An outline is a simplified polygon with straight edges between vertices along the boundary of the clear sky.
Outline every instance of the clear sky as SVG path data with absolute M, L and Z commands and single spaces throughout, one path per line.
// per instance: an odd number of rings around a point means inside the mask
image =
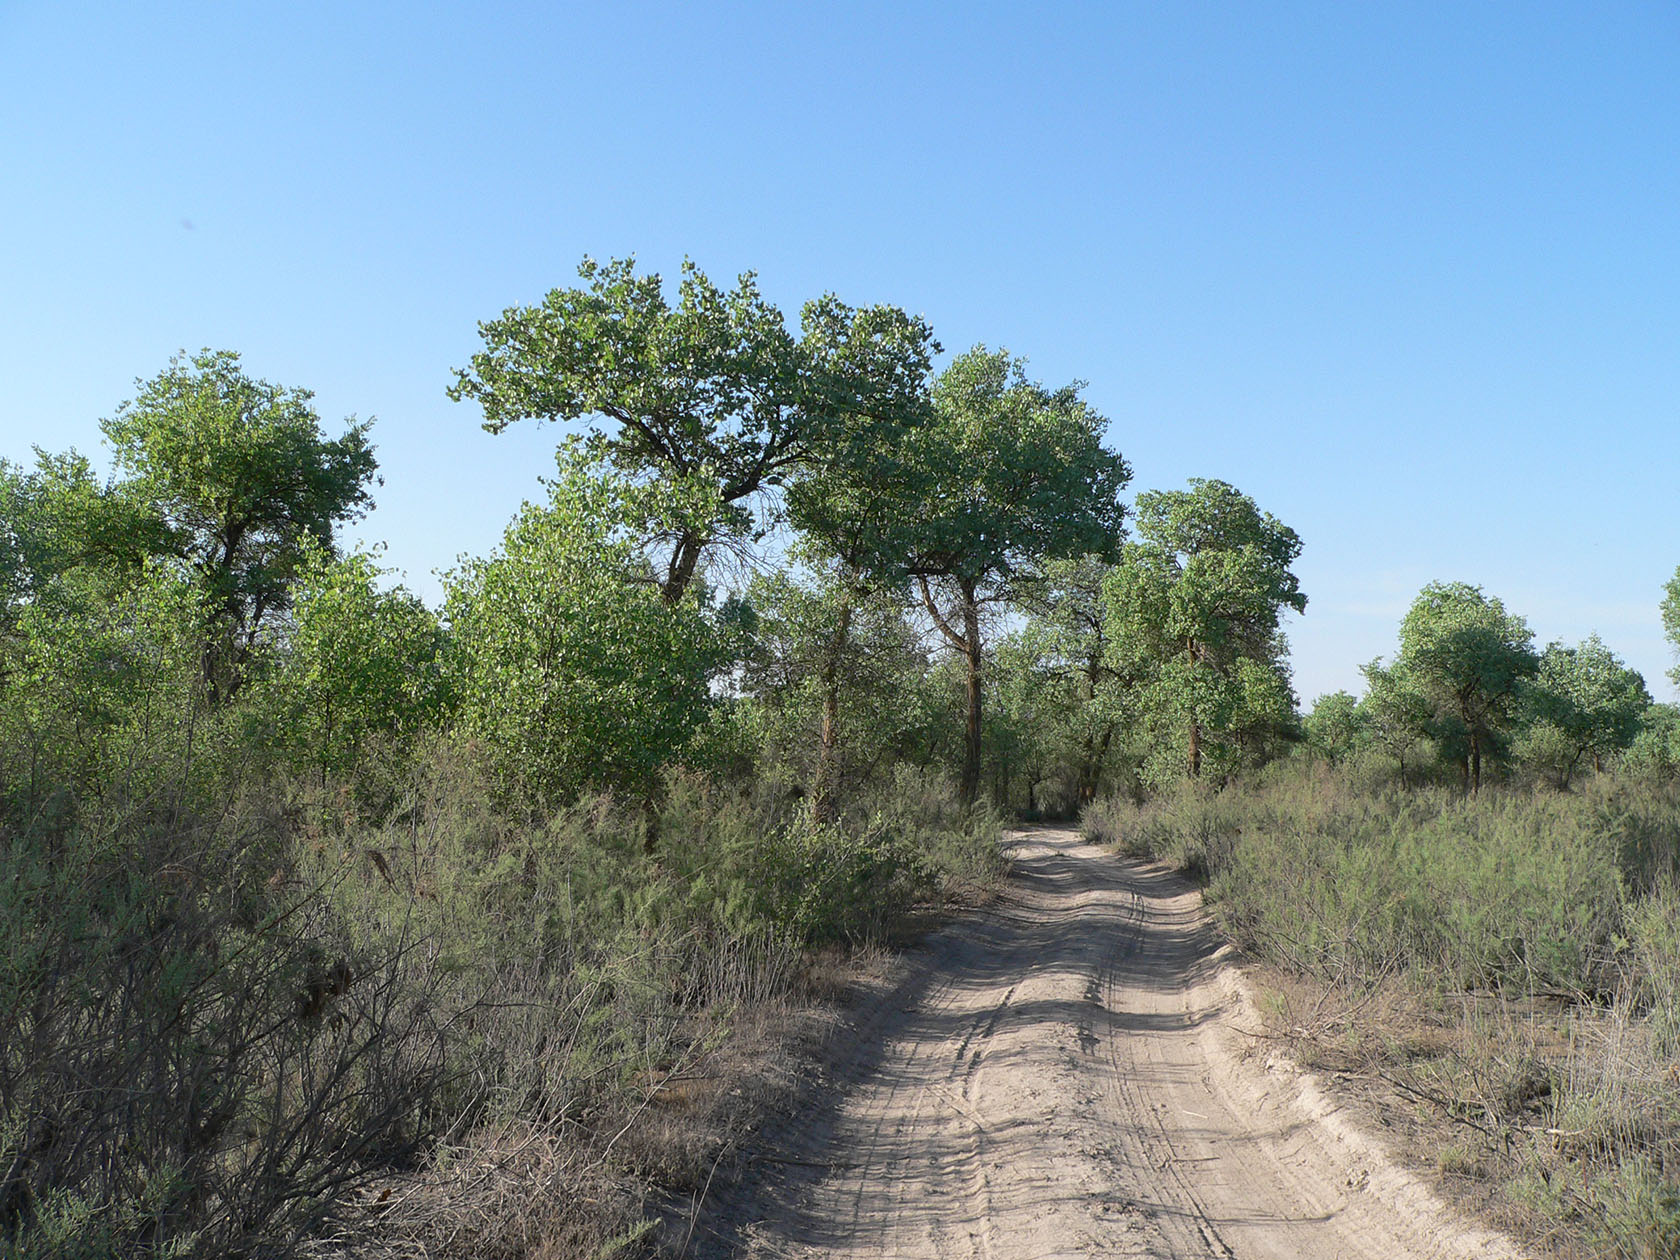
M 720 281 L 750 267 L 787 311 L 827 289 L 856 304 L 890 301 L 927 316 L 949 351 L 982 341 L 1024 354 L 1048 384 L 1082 377 L 1143 489 L 1178 487 L 1192 475 L 1228 479 L 1301 533 L 1308 612 L 1290 627 L 1301 697 L 1359 684 L 1357 664 L 1393 649 L 1397 620 L 1425 581 L 1471 580 L 1527 616 L 1541 641 L 1600 633 L 1670 699 L 1657 603 L 1680 555 L 1680 12 L 1674 3 L 819 5 L 80 4 L 0 1 L 0 457 L 74 445 L 101 459 L 97 423 L 180 348 L 232 347 L 255 375 L 314 389 L 325 420 L 372 415 L 385 483 L 361 532 L 429 599 L 456 555 L 486 552 L 547 467 L 556 431 L 527 424 L 493 438 L 443 390 L 478 344 L 476 322 L 573 280 L 581 256 L 624 256 L 671 275 L 686 254 Z

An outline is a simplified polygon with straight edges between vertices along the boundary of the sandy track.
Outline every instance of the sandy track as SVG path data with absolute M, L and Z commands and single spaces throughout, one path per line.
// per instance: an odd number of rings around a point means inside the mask
M 1115 859 L 1070 830 L 1038 829 L 1016 837 L 1014 875 L 1001 901 L 934 935 L 911 959 L 902 982 L 863 1005 L 808 1109 L 765 1137 L 733 1199 L 716 1203 L 692 1254 L 798 1257 L 1020 1257 L 1127 1256 L 1401 1260 L 1518 1255 L 1509 1244 L 1452 1219 L 1422 1183 L 1396 1169 L 1285 1060 L 1267 1061 L 1241 1029 L 1255 1026 L 1238 973 L 1225 960 L 1193 886 L 1163 867 Z

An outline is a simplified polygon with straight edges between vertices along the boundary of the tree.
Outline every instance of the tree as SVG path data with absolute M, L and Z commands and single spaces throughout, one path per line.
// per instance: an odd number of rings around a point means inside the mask
M 87 459 L 73 451 L 58 456 L 37 450 L 35 467 L 27 471 L 0 461 L 0 810 L 17 806 L 25 817 L 46 797 L 109 782 L 115 766 L 127 762 L 123 788 L 143 795 L 169 754 L 191 748 L 197 731 L 199 755 L 172 763 L 214 761 L 194 681 L 199 674 L 205 603 L 180 568 L 155 554 L 163 549 L 162 522 L 122 487 L 97 480 Z M 184 773 L 168 790 L 179 793 L 190 776 Z
M 1048 671 L 1068 692 L 1070 709 L 1066 716 L 1075 764 L 1074 793 L 1081 806 L 1093 800 L 1110 759 L 1114 736 L 1128 712 L 1125 680 L 1117 673 L 1109 639 L 1103 588 L 1110 566 L 1098 556 L 1088 555 L 1050 561 L 1039 580 L 1021 588 L 1020 602 L 1029 615 L 1025 637 Z
M 80 567 L 68 571 L 18 608 L 8 628 L 4 684 L 0 689 L 0 803 L 29 804 L 24 816 L 58 793 L 62 803 L 88 792 L 139 801 L 154 792 L 179 800 L 212 778 L 214 765 L 232 754 L 230 731 L 213 723 L 199 679 L 205 607 L 202 593 L 177 566 L 154 558 L 116 582 L 104 568 Z
M 957 358 L 935 383 L 933 420 L 903 437 L 891 532 L 879 550 L 916 584 L 934 626 L 966 664 L 965 748 L 959 791 L 965 805 L 976 800 L 980 777 L 983 710 L 983 608 L 1013 599 L 1025 584 L 1039 579 L 1050 560 L 1082 555 L 1113 556 L 1122 541 L 1124 511 L 1118 496 L 1131 477 L 1125 460 L 1101 445 L 1105 419 L 1080 398 L 1079 383 L 1052 390 L 1027 380 L 1023 360 L 979 346 Z M 934 586 L 944 592 L 944 608 Z
M 1117 658 L 1132 657 L 1134 671 L 1145 675 L 1149 706 L 1163 716 L 1170 715 L 1185 736 L 1186 772 L 1193 778 L 1201 775 L 1205 743 L 1211 734 L 1236 747 L 1288 725 L 1294 709 L 1279 628 L 1282 610 L 1304 611 L 1307 601 L 1291 568 L 1303 545 L 1294 531 L 1259 509 L 1251 498 L 1223 481 L 1193 479 L 1188 490 L 1140 494 L 1136 514 L 1137 541 L 1127 544 L 1106 586 L 1111 631 Z
M 507 797 L 530 808 L 551 809 L 594 787 L 647 795 L 661 770 L 682 754 L 710 708 L 709 681 L 723 653 L 719 633 L 695 587 L 674 602 L 663 597 L 643 546 L 651 524 L 689 519 L 712 511 L 705 485 L 639 485 L 597 465 L 573 447 L 563 448 L 547 506 L 526 505 L 506 531 L 501 548 L 486 559 L 468 561 L 449 576 L 445 614 L 452 645 L 451 681 L 458 695 L 458 720 L 463 732 L 479 741 Z
M 1665 586 L 1661 612 L 1665 635 L 1680 662 L 1680 567 Z M 1680 686 L 1680 663 L 1669 671 L 1669 676 L 1676 686 Z
M 370 422 L 354 423 L 337 439 L 325 439 L 309 391 L 285 388 L 246 376 L 235 352 L 205 350 L 189 359 L 177 358 L 101 425 L 119 472 L 129 477 L 121 488 L 152 511 L 160 527 L 161 549 L 184 563 L 207 598 L 202 673 L 214 700 L 230 699 L 243 681 L 244 668 L 259 637 L 290 607 L 290 585 L 310 544 L 331 551 L 336 527 L 364 513 L 377 465 L 366 435 Z
M 35 469 L 26 471 L 0 459 L 0 681 L 10 669 L 25 612 L 47 602 L 89 604 L 107 601 L 137 578 L 147 557 L 162 548 L 163 536 L 158 522 L 128 495 L 97 480 L 87 459 L 73 451 L 58 456 L 37 449 Z
M 903 586 L 905 490 L 915 481 L 913 470 L 899 456 L 906 443 L 932 420 L 930 351 L 937 348 L 922 325 L 893 308 L 879 307 L 855 312 L 827 298 L 806 312 L 807 344 L 831 386 L 855 383 L 851 397 L 835 397 L 828 408 L 821 441 L 814 444 L 787 483 L 787 517 L 803 538 L 800 554 L 815 576 L 830 618 L 817 654 L 816 675 L 822 704 L 811 796 L 813 814 L 818 823 L 829 821 L 836 811 L 840 772 L 841 692 L 852 666 L 854 609 L 892 594 Z
M 1654 703 L 1641 715 L 1639 729 L 1623 756 L 1622 766 L 1631 772 L 1658 782 L 1671 782 L 1680 770 L 1680 709 L 1671 704 Z
M 1522 617 L 1507 613 L 1499 599 L 1485 596 L 1479 587 L 1461 583 L 1432 583 L 1422 589 L 1401 625 L 1399 661 L 1410 681 L 1430 704 L 1438 720 L 1453 723 L 1464 740 L 1463 777 L 1471 794 L 1480 791 L 1483 756 L 1494 750 L 1507 727 L 1523 681 L 1534 674 L 1539 663 L 1532 650 L 1532 633 Z
M 443 637 L 437 617 L 403 587 L 380 588 L 381 573 L 372 556 L 357 552 L 337 559 L 316 547 L 305 558 L 297 578 L 284 660 L 269 683 L 278 709 L 276 737 L 297 762 L 318 772 L 323 783 L 364 776 L 367 741 L 382 736 L 406 742 L 444 714 L 446 702 L 441 680 Z
M 1011 787 L 1018 780 L 1026 786 L 1024 805 L 1030 817 L 1047 808 L 1065 807 L 1078 797 L 1071 779 L 1076 770 L 1075 716 L 1081 704 L 1071 678 L 1059 672 L 1044 654 L 1044 641 L 1029 630 L 1005 635 L 988 654 L 991 699 L 986 712 L 986 753 L 993 777 L 995 800 L 1004 807 L 1013 804 Z
M 666 602 L 679 602 L 708 548 L 745 545 L 762 534 L 763 522 L 754 504 L 785 481 L 851 418 L 891 412 L 903 391 L 919 389 L 935 344 L 925 323 L 889 306 L 855 310 L 828 296 L 805 305 L 800 338 L 792 335 L 780 310 L 763 298 L 750 271 L 728 292 L 719 289 L 691 262 L 684 263 L 675 307 L 668 303 L 658 274 L 636 275 L 633 259 L 600 264 L 586 258 L 578 270 L 586 287 L 552 290 L 539 306 L 510 309 L 479 327 L 486 345 L 457 376 L 449 394 L 481 404 L 486 429 L 495 434 L 521 419 L 567 421 L 599 417 L 612 427 L 591 432 L 590 451 L 631 481 L 707 479 L 716 515 L 678 522 L 660 581 Z
M 848 574 L 830 564 L 819 563 L 757 577 L 745 594 L 753 626 L 742 679 L 744 693 L 757 704 L 765 720 L 765 750 L 772 758 L 785 757 L 807 781 L 812 812 L 817 822 L 829 822 L 837 815 L 842 787 L 863 778 L 887 756 L 900 750 L 908 734 L 920 735 L 920 682 L 927 664 L 917 631 L 906 619 L 901 591 L 887 589 L 860 590 Z
M 1399 666 L 1384 667 L 1379 658 L 1360 668 L 1367 682 L 1366 693 L 1358 705 L 1362 724 L 1371 741 L 1395 756 L 1402 785 L 1407 783 L 1407 757 L 1427 743 L 1432 715 L 1429 704 Z
M 1523 738 L 1529 760 L 1539 765 L 1559 790 L 1566 790 L 1581 759 L 1590 755 L 1595 769 L 1601 769 L 1604 757 L 1628 747 L 1639 733 L 1641 718 L 1652 702 L 1641 675 L 1623 662 L 1594 634 L 1572 649 L 1554 641 L 1541 654 L 1535 676 L 1525 687 L 1521 703 L 1530 724 Z
M 96 479 L 89 461 L 75 450 L 56 455 L 36 448 L 36 466 L 29 472 L 0 459 L 0 595 L 8 607 L 37 597 L 53 579 L 79 566 L 109 567 L 132 574 L 145 558 L 159 549 L 164 537 L 159 527 L 131 497 Z
M 1359 747 L 1364 734 L 1364 722 L 1358 700 L 1350 693 L 1344 690 L 1321 696 L 1303 720 L 1303 726 L 1309 745 L 1333 766 L 1346 761 Z

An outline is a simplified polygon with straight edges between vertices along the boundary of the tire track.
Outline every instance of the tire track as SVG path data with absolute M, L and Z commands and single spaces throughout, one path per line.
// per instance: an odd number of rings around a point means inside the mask
M 1312 1260 L 1515 1260 L 1510 1244 L 1453 1220 L 1420 1182 L 1387 1165 L 1379 1149 L 1324 1103 L 1313 1082 L 1281 1060 L 1258 1062 L 1235 1027 L 1250 1017 L 1246 994 L 1188 882 L 1162 867 L 1116 859 L 1066 829 L 1037 829 L 1015 837 L 1015 873 L 998 904 L 962 917 L 910 957 L 903 981 L 854 1014 L 853 1037 L 836 1048 L 823 1087 L 812 1089 L 808 1109 L 762 1137 L 778 1175 L 748 1176 L 708 1213 L 701 1256 L 892 1258 L 1134 1256 Z

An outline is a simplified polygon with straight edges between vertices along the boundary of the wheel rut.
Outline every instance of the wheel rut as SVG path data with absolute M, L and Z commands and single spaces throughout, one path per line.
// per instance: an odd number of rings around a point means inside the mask
M 691 1256 L 1034 1259 L 1124 1256 L 1299 1260 L 1517 1260 L 1510 1242 L 1453 1218 L 1420 1181 L 1386 1163 L 1379 1146 L 1327 1103 L 1312 1080 L 1281 1059 L 1264 1060 L 1240 1030 L 1253 1024 L 1247 994 L 1189 882 L 1162 866 L 1114 858 L 1070 829 L 1039 828 L 1013 838 L 1014 873 L 996 905 L 962 916 L 911 954 L 902 981 L 859 1009 L 804 1110 L 761 1138 L 761 1163 L 708 1209 Z

